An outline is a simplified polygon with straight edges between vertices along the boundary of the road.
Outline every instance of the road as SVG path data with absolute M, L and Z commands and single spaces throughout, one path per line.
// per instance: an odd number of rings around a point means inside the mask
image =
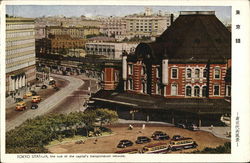
M 39 104 L 39 108 L 35 110 L 29 110 L 24 113 L 26 114 L 20 114 L 20 116 L 16 117 L 17 118 L 11 120 L 6 123 L 6 131 L 8 131 L 15 128 L 15 127 L 20 125 L 25 121 L 28 119 L 36 117 L 36 116 L 45 114 L 51 112 L 57 106 L 62 102 L 67 101 L 67 97 L 71 95 L 74 91 L 79 90 L 77 89 L 83 86 L 84 86 L 84 82 L 82 79 L 76 78 L 69 76 L 65 76 L 52 74 L 51 76 L 64 79 L 64 80 L 69 81 L 69 84 L 68 85 L 52 95 L 51 96 L 40 103 Z

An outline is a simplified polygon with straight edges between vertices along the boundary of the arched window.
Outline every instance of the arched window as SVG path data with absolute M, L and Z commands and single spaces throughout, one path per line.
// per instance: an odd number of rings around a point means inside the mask
M 194 95 L 195 97 L 199 97 L 200 91 L 200 90 L 199 86 L 195 86 L 194 89 Z
M 214 73 L 214 78 L 216 79 L 220 79 L 220 69 L 219 68 L 215 68 Z
M 172 84 L 171 87 L 171 95 L 175 95 L 174 96 L 178 95 L 178 89 L 176 88 L 178 88 L 177 84 Z
M 191 96 L 192 89 L 191 86 L 186 86 L 186 96 Z
M 202 97 L 206 97 L 207 95 L 207 86 L 203 86 L 202 89 Z
M 199 69 L 195 69 L 195 78 L 199 78 L 200 76 L 200 70 Z
M 160 73 L 159 67 L 156 67 L 156 77 L 159 78 L 160 76 L 159 72 Z
M 191 71 L 192 73 L 191 69 L 187 69 L 186 72 L 186 76 L 187 78 L 191 78 Z
M 156 94 L 161 94 L 161 88 L 159 84 L 160 83 L 156 83 Z

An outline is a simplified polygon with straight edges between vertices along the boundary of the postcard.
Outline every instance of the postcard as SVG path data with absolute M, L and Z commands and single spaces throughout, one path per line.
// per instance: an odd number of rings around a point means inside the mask
M 139 1 L 2 1 L 1 6 L 1 131 L 1 161 L 6 162 L 193 162 L 246 162 L 250 160 L 249 154 L 250 132 L 248 127 L 249 107 L 249 27 L 249 1 L 204 1 Z

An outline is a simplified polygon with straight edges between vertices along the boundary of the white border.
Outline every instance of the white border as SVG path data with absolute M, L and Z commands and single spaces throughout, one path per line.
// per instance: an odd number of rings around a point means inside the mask
M 213 0 L 209 1 L 193 1 L 189 0 L 181 1 L 172 1 L 154 0 L 134 1 L 130 0 L 126 1 L 122 0 L 116 1 L 106 0 L 78 1 L 73 1 L 3 1 L 1 5 L 1 57 L 1 100 L 1 131 L 4 131 L 5 125 L 5 73 L 5 59 L 3 54 L 5 54 L 5 28 L 5 5 L 29 5 L 33 4 L 42 5 L 98 5 L 133 5 L 172 6 L 218 6 L 232 6 L 232 63 L 233 67 L 232 72 L 233 77 L 232 84 L 232 125 L 233 123 L 232 132 L 232 154 L 178 154 L 156 155 L 125 155 L 125 158 L 98 159 L 94 158 L 82 159 L 70 159 L 72 158 L 54 159 L 43 158 L 37 159 L 33 158 L 23 159 L 17 159 L 18 155 L 12 154 L 5 154 L 5 148 L 4 144 L 5 140 L 5 132 L 1 132 L 1 161 L 4 162 L 88 162 L 163 162 L 201 162 L 205 161 L 214 162 L 238 162 L 242 161 L 247 162 L 250 160 L 250 152 L 249 124 L 248 126 L 250 116 L 249 112 L 250 100 L 249 92 L 250 88 L 249 71 L 250 70 L 249 63 L 250 63 L 249 44 L 250 39 L 249 24 L 250 21 L 249 16 L 249 2 L 246 0 L 240 1 L 225 1 L 227 0 L 217 1 Z M 235 120 L 237 113 L 240 117 L 240 141 L 237 148 L 235 141 Z M 241 15 L 236 17 L 234 13 L 236 9 L 241 10 Z M 239 37 L 241 38 L 241 44 L 236 45 L 234 40 Z M 234 28 L 236 24 L 241 24 L 241 28 L 238 32 Z

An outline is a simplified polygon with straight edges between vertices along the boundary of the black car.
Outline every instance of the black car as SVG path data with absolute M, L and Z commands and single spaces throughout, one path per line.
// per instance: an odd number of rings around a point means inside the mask
M 129 140 L 121 140 L 117 146 L 117 148 L 124 148 L 130 146 L 134 145 L 133 144 L 133 142 Z
M 184 138 L 182 136 L 178 135 L 174 135 L 172 138 L 172 140 L 178 140 Z
M 53 85 L 57 82 L 55 80 L 51 80 L 50 82 L 49 80 L 49 85 Z
M 141 136 L 137 137 L 137 140 L 135 141 L 137 144 L 141 144 L 151 142 L 151 139 L 145 136 Z
M 166 133 L 162 132 L 155 132 L 155 134 L 154 132 L 152 136 L 153 140 L 168 140 L 170 138 Z
M 23 101 L 23 99 L 21 98 L 17 98 L 15 99 L 16 101 L 15 102 L 17 103 Z
M 195 131 L 199 130 L 198 126 L 194 123 L 190 122 L 191 123 L 187 123 L 187 127 L 186 128 L 190 130 Z
M 42 85 L 41 89 L 47 89 L 47 86 L 46 85 Z
M 32 94 L 32 96 L 36 96 L 37 94 L 38 93 L 34 91 L 30 91 Z
M 38 105 L 34 103 L 31 105 L 31 109 L 33 109 L 33 110 L 38 108 Z

